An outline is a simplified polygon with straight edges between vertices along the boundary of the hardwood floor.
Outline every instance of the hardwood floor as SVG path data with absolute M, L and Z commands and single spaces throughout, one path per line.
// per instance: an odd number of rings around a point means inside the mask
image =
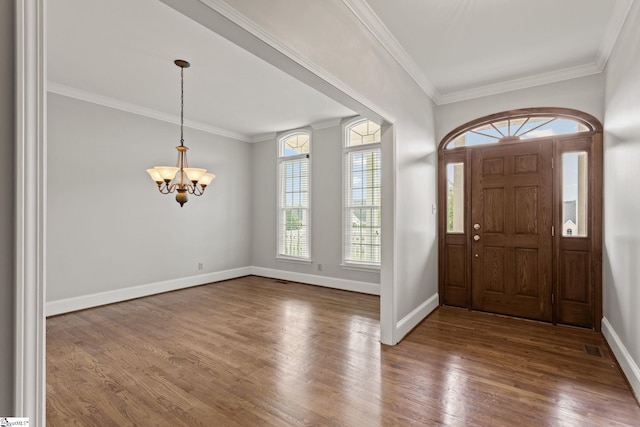
M 379 345 L 379 301 L 377 297 L 251 276 L 58 316 L 47 319 L 47 426 L 309 426 L 640 426 L 640 409 L 599 333 L 446 307 L 439 308 L 395 347 Z M 602 352 L 602 358 L 586 354 L 584 345 L 597 346 Z

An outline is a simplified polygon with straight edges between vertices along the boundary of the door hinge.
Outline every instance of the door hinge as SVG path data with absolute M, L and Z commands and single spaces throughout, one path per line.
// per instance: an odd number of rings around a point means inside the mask
M 553 225 L 551 228 L 551 233 L 552 237 L 555 236 L 555 228 Z
M 551 161 L 551 169 L 554 169 L 554 159 L 552 156 Z

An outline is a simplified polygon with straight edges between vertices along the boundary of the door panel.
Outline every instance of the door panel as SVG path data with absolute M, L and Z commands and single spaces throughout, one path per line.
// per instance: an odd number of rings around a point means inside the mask
M 474 224 L 479 224 L 479 229 L 474 231 L 471 241 L 472 261 L 471 271 L 472 281 L 472 308 L 482 310 L 546 321 L 552 321 L 552 238 L 551 234 L 552 216 L 552 174 L 551 167 L 552 145 L 550 141 L 542 141 L 538 143 L 500 145 L 473 149 L 471 164 L 471 219 Z
M 574 325 L 591 327 L 593 322 L 592 317 L 592 294 L 589 273 L 591 269 L 590 262 L 590 254 L 588 250 L 561 250 L 559 260 L 559 273 L 560 285 L 558 288 L 558 317 L 560 322 Z
M 536 220 L 536 214 L 538 211 L 538 188 L 535 186 L 529 186 L 527 187 L 515 187 L 515 205 L 514 207 L 516 213 L 514 234 L 538 234 L 538 223 Z

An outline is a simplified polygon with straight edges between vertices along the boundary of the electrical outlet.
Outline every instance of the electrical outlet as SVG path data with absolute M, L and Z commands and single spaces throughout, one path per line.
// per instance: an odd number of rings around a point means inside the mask
M 200 262 L 198 264 L 198 270 L 203 270 L 203 264 L 204 263 Z
M 317 264 L 317 269 L 318 271 L 322 271 L 322 264 Z

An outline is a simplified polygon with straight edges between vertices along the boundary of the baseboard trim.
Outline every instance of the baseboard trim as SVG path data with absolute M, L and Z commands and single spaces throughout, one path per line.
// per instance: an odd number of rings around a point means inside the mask
M 170 280 L 76 297 L 46 302 L 46 313 L 47 317 L 124 301 L 162 293 L 245 276 L 254 275 L 338 289 L 376 295 L 380 295 L 380 288 L 379 284 L 328 277 L 259 267 L 244 267 Z
M 404 337 L 433 311 L 439 306 L 439 296 L 437 292 L 401 320 L 396 323 L 396 333 L 397 341 L 400 342 Z
M 94 307 L 162 293 L 210 283 L 246 276 L 251 274 L 251 267 L 243 267 L 241 268 L 233 269 L 199 275 L 165 281 L 119 289 L 82 296 L 48 302 L 46 304 L 46 317 Z
M 308 284 L 356 292 L 376 295 L 380 295 L 380 284 L 366 282 L 343 279 L 338 278 L 300 273 L 282 270 L 272 269 L 254 266 L 250 268 L 252 274 L 258 276 L 303 283 Z
M 627 379 L 638 402 L 640 402 L 640 369 L 632 357 L 606 317 L 603 317 L 602 322 L 602 332 L 608 344 L 612 350 L 619 364 Z

